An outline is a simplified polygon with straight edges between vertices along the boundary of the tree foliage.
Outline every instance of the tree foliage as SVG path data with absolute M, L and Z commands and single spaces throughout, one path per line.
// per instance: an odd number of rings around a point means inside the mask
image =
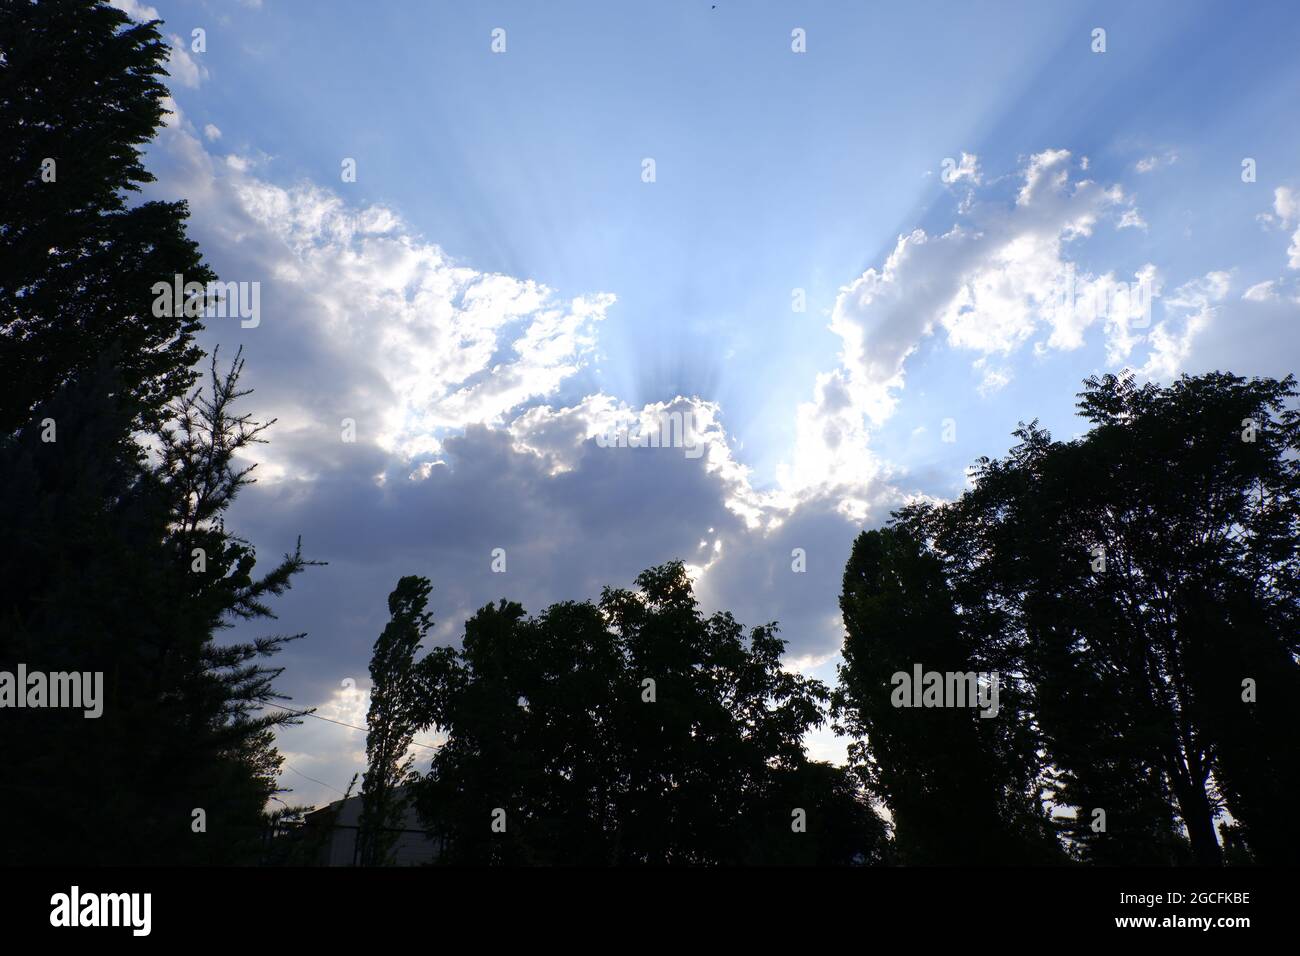
M 391 618 L 375 644 L 370 666 L 372 684 L 367 723 L 367 769 L 362 786 L 363 809 L 360 824 L 360 859 L 364 866 L 387 863 L 395 838 L 395 830 L 403 824 L 407 802 L 406 784 L 413 773 L 413 760 L 406 756 L 415 733 L 423 722 L 428 667 L 432 659 L 415 660 L 434 621 L 425 610 L 432 585 L 425 579 L 406 575 L 387 599 Z
M 307 562 L 297 550 L 259 577 L 254 548 L 222 526 L 221 512 L 250 477 L 229 463 L 261 430 L 233 412 L 240 361 L 221 374 L 215 356 L 209 390 L 197 389 L 172 407 L 175 426 L 157 434 L 161 451 L 151 457 L 132 433 L 129 418 L 114 401 L 113 370 L 68 385 L 37 413 L 61 423 L 56 442 L 42 442 L 39 420 L 0 441 L 0 525 L 6 540 L 22 544 L 0 552 L 5 597 L 0 609 L 0 660 L 8 671 L 20 661 L 33 671 L 103 673 L 103 714 L 94 720 L 68 709 L 5 710 L 6 757 L 23 770 L 1 786 L 12 819 L 28 821 L 3 848 L 10 861 L 165 862 L 238 860 L 254 852 L 265 803 L 275 790 L 281 761 L 273 745 L 273 727 L 293 720 L 289 714 L 260 712 L 278 697 L 272 685 L 281 671 L 262 662 L 300 634 L 286 634 L 234 641 L 217 639 L 222 629 L 239 620 L 273 617 L 266 599 L 282 593 Z M 206 811 L 207 833 L 192 830 L 194 808 Z
M 142 165 L 141 149 L 163 122 L 167 90 L 161 79 L 168 50 L 155 24 L 135 24 L 121 11 L 92 0 L 50 0 L 41 3 L 9 2 L 0 7 L 0 275 L 0 368 L 5 369 L 6 385 L 0 393 L 0 432 L 17 429 L 35 406 L 76 375 L 90 371 L 101 354 L 114 348 L 122 391 L 133 400 L 129 411 L 140 421 L 154 418 L 195 382 L 193 368 L 202 355 L 192 337 L 202 326 L 196 316 L 154 314 L 154 283 L 179 276 L 204 285 L 215 278 L 185 230 L 186 203 L 153 201 L 128 205 L 126 196 L 154 178 Z
M 922 711 L 889 712 L 880 695 L 887 672 L 947 641 L 985 666 L 1011 676 L 1019 700 L 1005 712 L 1024 773 L 999 780 L 1040 780 L 1052 802 L 1079 811 L 1059 824 L 1073 853 L 1092 862 L 1221 862 L 1214 820 L 1223 808 L 1232 815 L 1237 858 L 1293 861 L 1300 842 L 1287 797 L 1300 782 L 1291 739 L 1300 713 L 1297 612 L 1300 593 L 1300 481 L 1295 382 L 1212 373 L 1161 387 L 1111 375 L 1087 380 L 1078 407 L 1093 427 L 1082 439 L 1057 443 L 1034 423 L 1017 430 L 1018 444 L 1005 459 L 978 462 L 974 488 L 949 505 L 917 504 L 900 511 L 892 528 L 860 537 L 845 577 L 846 661 L 839 693 L 867 747 L 858 753 L 878 791 L 889 801 L 900 777 L 924 788 L 933 780 L 931 764 L 915 755 L 922 724 L 961 718 Z M 960 780 L 927 794 L 944 809 L 917 818 L 919 832 L 971 803 L 970 779 L 963 770 Z M 899 842 L 905 842 L 906 815 L 899 812 Z M 1105 811 L 1105 829 L 1094 827 L 1097 809 Z
M 841 768 L 808 761 L 801 736 L 824 721 L 825 686 L 780 666 L 784 645 L 773 624 L 746 630 L 727 613 L 700 614 L 683 564 L 671 563 L 640 574 L 636 591 L 604 589 L 599 602 L 563 602 L 532 618 L 517 604 L 505 601 L 482 608 L 467 622 L 462 649 L 437 648 L 428 655 L 427 720 L 449 736 L 419 787 L 418 805 L 427 824 L 442 839 L 444 863 L 686 864 L 879 862 L 887 852 L 884 827 Z M 795 811 L 802 811 L 806 832 L 795 831 Z
M 260 575 L 253 546 L 224 527 L 224 515 L 252 471 L 239 463 L 269 425 L 237 412 L 242 356 L 223 370 L 214 353 L 207 384 L 199 384 L 196 318 L 153 315 L 153 283 L 213 279 L 186 233 L 184 203 L 127 203 L 127 194 L 150 180 L 139 151 L 161 124 L 166 90 L 159 79 L 168 52 L 155 24 L 134 24 L 119 10 L 88 0 L 0 3 L 0 447 L 0 669 L 103 675 L 102 715 L 88 720 L 77 708 L 5 709 L 0 728 L 8 773 L 0 784 L 0 814 L 10 824 L 0 855 L 6 862 L 238 862 L 256 857 L 267 799 L 275 792 L 281 759 L 273 745 L 274 729 L 293 717 L 267 711 L 280 670 L 266 661 L 297 633 L 228 640 L 221 633 L 235 623 L 273 616 L 269 604 L 308 563 L 297 550 Z

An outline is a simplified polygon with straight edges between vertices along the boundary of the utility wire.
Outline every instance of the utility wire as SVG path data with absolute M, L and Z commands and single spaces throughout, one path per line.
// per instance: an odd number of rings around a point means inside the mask
M 368 732 L 368 728 L 354 725 L 322 716 L 312 711 L 301 711 L 268 702 L 263 705 L 269 706 L 301 716 L 309 716 L 317 719 L 364 732 Z M 411 745 L 435 751 L 440 747 L 412 740 Z
M 302 777 L 310 781 L 325 787 L 345 797 L 348 796 L 345 792 L 329 784 L 307 775 L 298 770 L 286 762 L 285 767 Z

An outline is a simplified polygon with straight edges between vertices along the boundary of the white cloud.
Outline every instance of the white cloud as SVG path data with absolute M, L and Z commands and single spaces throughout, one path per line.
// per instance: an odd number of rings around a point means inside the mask
M 1152 172 L 1158 169 L 1172 165 L 1178 161 L 1178 154 L 1170 150 L 1160 155 L 1150 155 L 1137 161 L 1134 168 L 1139 173 L 1144 174 Z
M 777 467 L 777 477 L 781 489 L 777 499 L 785 508 L 794 508 L 798 502 L 820 498 L 834 498 L 840 513 L 856 521 L 871 509 L 887 476 L 886 467 L 871 451 L 862 402 L 853 396 L 848 374 L 842 368 L 816 377 L 813 400 L 799 405 L 796 411 L 795 443 L 788 458 Z
M 1061 188 L 1068 180 L 1068 168 L 1066 164 L 1071 155 L 1068 149 L 1049 149 L 1032 156 L 1023 173 L 1024 182 L 1017 198 L 1017 205 L 1028 205 L 1039 190 L 1045 175 L 1051 173 L 1051 184 L 1049 188 Z
M 210 141 L 214 141 L 219 140 L 222 134 L 220 129 L 213 124 L 209 123 L 205 125 L 203 130 L 205 138 Z
M 1124 211 L 1116 228 L 1132 228 L 1147 229 L 1147 223 L 1136 209 L 1129 209 Z
M 1230 274 L 1223 271 L 1212 271 L 1179 287 L 1165 302 L 1168 317 L 1154 326 L 1147 338 L 1150 349 L 1146 362 L 1138 372 L 1145 377 L 1165 381 L 1171 380 L 1187 368 L 1195 340 L 1214 320 L 1216 315 L 1215 305 L 1226 297 L 1231 284 Z
M 1300 217 L 1300 196 L 1289 187 L 1281 186 L 1274 190 L 1274 211 L 1284 227 L 1288 227 Z
M 109 0 L 109 5 L 122 11 L 134 19 L 141 22 L 147 22 L 160 19 L 159 14 L 156 8 L 141 3 L 137 0 Z
M 1278 296 L 1276 289 L 1276 280 L 1268 280 L 1256 284 L 1247 289 L 1242 298 L 1246 300 L 1260 302 L 1272 300 L 1276 300 Z
M 1243 375 L 1262 375 L 1282 377 L 1300 370 L 1300 299 L 1293 282 L 1279 279 L 1253 285 L 1243 296 L 1221 299 L 1213 305 L 1212 319 L 1202 324 L 1191 344 L 1190 351 L 1182 361 L 1180 371 L 1193 374 L 1214 370 L 1226 370 Z M 1191 315 L 1198 315 L 1201 309 L 1195 309 Z
M 1094 302 L 1101 301 L 1100 296 L 1107 296 L 1108 307 L 1106 315 L 1106 362 L 1114 367 L 1126 362 L 1134 347 L 1144 340 L 1146 334 L 1135 330 L 1150 328 L 1154 303 L 1162 294 L 1162 283 L 1155 265 L 1148 263 L 1133 274 L 1123 290 L 1107 276 L 1092 285 L 1088 293 Z
M 1265 225 L 1270 227 L 1276 224 L 1281 228 L 1288 229 L 1300 222 L 1300 195 L 1289 186 L 1279 186 L 1274 190 L 1273 213 L 1258 213 L 1256 219 Z M 1296 227 L 1287 250 L 1288 258 L 1288 268 L 1293 269 L 1300 269 L 1300 227 Z
M 198 88 L 202 80 L 206 79 L 208 75 L 207 67 L 201 66 L 190 54 L 187 42 L 175 33 L 168 36 L 170 44 L 167 65 L 167 72 L 173 80 L 188 88 Z
M 946 181 L 950 183 L 957 183 L 964 180 L 976 185 L 980 184 L 981 178 L 977 156 L 962 151 L 960 163 L 954 165 L 951 172 L 947 174 Z
M 988 356 L 1008 356 L 1045 330 L 1038 351 L 1078 349 L 1088 328 L 1103 318 L 1112 334 L 1127 333 L 1132 316 L 1111 316 L 1113 276 L 1076 275 L 1066 253 L 1071 242 L 1091 235 L 1099 222 L 1109 220 L 1118 228 L 1129 225 L 1137 214 L 1131 198 L 1117 185 L 1105 189 L 1090 179 L 1072 177 L 1069 150 L 1046 150 L 1030 157 L 1021 171 L 1022 184 L 1013 207 L 997 201 L 962 202 L 959 221 L 939 236 L 918 229 L 900 237 L 881 267 L 872 267 L 841 290 L 832 311 L 830 329 L 842 339 L 841 367 L 818 378 L 813 401 L 799 408 L 797 444 L 791 462 L 781 474 L 788 491 L 807 495 L 812 489 L 864 487 L 885 472 L 868 450 L 868 424 L 877 426 L 893 414 L 904 379 L 905 363 L 926 337 L 942 331 L 949 346 Z M 989 365 L 979 387 L 986 395 L 1006 385 L 1012 376 L 1008 364 Z M 965 157 L 963 164 L 975 170 L 975 157 Z
M 180 127 L 184 121 L 184 113 L 171 95 L 167 95 L 162 98 L 161 103 L 164 111 L 162 119 L 164 127 L 171 129 Z
M 836 653 L 842 633 L 834 607 L 842 563 L 856 532 L 905 500 L 895 472 L 871 450 L 871 430 L 894 413 L 908 361 L 928 335 L 971 353 L 984 395 L 1005 387 L 1015 373 L 1009 356 L 1031 342 L 1045 350 L 1075 350 L 1103 322 L 1108 348 L 1126 355 L 1146 341 L 1149 374 L 1167 374 L 1195 358 L 1203 330 L 1231 282 L 1216 272 L 1177 289 L 1164 322 L 1148 332 L 1140 303 L 1107 297 L 1114 276 L 1075 271 L 1070 244 L 1137 211 L 1125 191 L 1076 176 L 1068 150 L 1048 150 L 1027 160 L 1016 201 L 963 201 L 958 223 L 936 235 L 918 229 L 900 237 L 883 262 L 840 289 L 829 323 L 842 342 L 839 366 L 816 377 L 809 400 L 794 410 L 796 438 L 773 489 L 755 487 L 749 468 L 736 457 L 717 404 L 691 395 L 636 406 L 579 385 L 614 297 L 603 291 L 563 294 L 538 282 L 476 269 L 456 261 L 386 206 L 354 206 L 337 193 L 309 183 L 272 183 L 267 157 L 209 154 L 198 131 L 178 114 L 161 141 L 169 163 L 154 190 L 190 199 L 196 238 L 224 280 L 261 280 L 264 318 L 258 328 L 214 327 L 209 339 L 249 341 L 249 380 L 258 412 L 280 418 L 260 456 L 264 479 L 241 499 L 239 520 L 272 549 L 309 527 L 308 552 L 332 563 L 291 591 L 311 636 L 311 654 L 295 657 L 289 675 L 314 668 L 302 703 L 324 702 L 344 714 L 337 681 L 365 664 L 356 639 L 382 628 L 383 598 L 399 574 L 428 573 L 435 580 L 439 642 L 453 641 L 471 610 L 506 593 L 533 611 L 556 599 L 596 596 L 602 584 L 629 585 L 637 570 L 676 557 L 690 560 L 702 607 L 726 607 L 748 624 L 780 618 L 799 666 L 814 666 Z M 705 452 L 695 460 L 676 449 L 600 449 L 594 437 L 612 424 L 642 422 L 664 412 L 691 413 Z M 336 729 L 330 743 L 304 726 L 282 740 L 297 768 L 341 787 L 361 758 L 352 732 Z M 485 570 L 492 547 L 508 548 L 511 575 L 504 584 Z M 1159 292 L 1155 266 L 1145 263 L 1132 273 Z M 356 419 L 357 443 L 339 441 L 343 417 Z M 793 548 L 807 551 L 809 573 L 792 573 Z M 975 158 L 962 156 L 972 187 L 979 182 Z M 1107 309 L 1080 308 L 1090 300 L 1106 301 Z
M 351 417 L 381 448 L 408 456 L 438 452 L 441 436 L 476 422 L 502 426 L 510 412 L 529 401 L 548 397 L 581 368 L 595 345 L 594 328 L 615 300 L 605 293 L 563 299 L 537 282 L 477 271 L 453 262 L 440 247 L 419 237 L 389 209 L 379 206 L 353 207 L 328 190 L 305 183 L 283 188 L 257 176 L 259 161 L 233 154 L 215 163 L 191 132 L 180 130 L 169 145 L 186 166 L 186 182 L 175 192 L 189 196 L 194 207 L 210 212 L 206 220 L 219 242 L 250 252 L 244 273 L 227 279 L 261 281 L 266 322 L 280 326 L 282 334 L 309 337 L 349 369 L 345 380 L 331 382 L 328 400 L 301 401 L 283 417 L 290 427 L 314 432 L 325 445 L 343 417 Z M 277 456 L 272 445 L 266 448 L 268 462 Z
M 973 367 L 982 373 L 980 384 L 976 388 L 981 396 L 986 397 L 1006 387 L 1012 380 L 1013 376 L 1010 368 L 1005 366 L 994 366 L 989 364 L 987 358 L 982 357 L 973 363 Z
M 635 407 L 598 392 L 560 404 L 556 396 L 593 353 L 596 327 L 615 300 L 611 294 L 597 293 L 564 298 L 542 284 L 459 265 L 384 206 L 354 207 L 334 192 L 306 183 L 282 187 L 262 177 L 266 161 L 234 155 L 218 159 L 208 154 L 193 130 L 185 126 L 165 139 L 173 167 L 157 188 L 190 198 L 198 238 L 225 280 L 262 280 L 264 321 L 243 335 L 254 337 L 257 362 L 249 367 L 259 403 L 279 418 L 273 442 L 256 450 L 262 480 L 256 493 L 289 502 L 314 500 L 349 469 L 363 476 L 367 494 L 397 495 L 403 487 L 449 497 L 451 507 L 478 514 L 467 498 L 492 502 L 492 514 L 509 516 L 515 503 L 576 487 L 576 501 L 549 510 L 541 537 L 559 535 L 569 509 L 590 509 L 602 498 L 626 499 L 622 517 L 670 529 L 678 523 L 664 512 L 699 511 L 721 528 L 706 561 L 695 561 L 701 587 L 752 545 L 805 513 L 831 516 L 818 533 L 846 545 L 855 527 L 850 521 L 878 512 L 893 494 L 870 455 L 860 419 L 826 417 L 822 429 L 845 428 L 837 439 L 822 436 L 842 457 L 831 471 L 853 476 L 842 494 L 794 495 L 754 489 L 749 468 L 736 460 L 716 404 L 688 395 Z M 646 422 L 665 412 L 690 414 L 701 453 L 692 459 L 680 448 L 643 452 L 597 448 L 594 437 L 614 423 Z M 828 654 L 839 641 L 834 629 L 819 630 L 800 639 Z M 657 549 L 641 544 L 651 563 L 696 553 L 673 545 Z M 356 446 L 342 444 L 338 427 L 345 416 L 357 422 Z M 638 463 L 668 463 L 631 483 L 625 469 Z M 610 563 L 598 546 L 590 557 L 593 574 L 607 574 Z M 822 411 L 835 406 L 826 396 L 839 382 L 832 376 L 821 389 Z M 804 457 L 798 481 L 811 481 L 815 460 Z M 220 336 L 242 334 L 232 325 L 213 330 Z M 274 377 L 259 376 L 258 368 L 275 368 Z M 573 593 L 557 586 L 549 597 Z M 623 547 L 622 537 L 602 546 Z

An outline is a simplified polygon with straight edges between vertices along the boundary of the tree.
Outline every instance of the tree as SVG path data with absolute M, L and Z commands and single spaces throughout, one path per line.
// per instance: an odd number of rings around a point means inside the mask
M 1221 862 L 1215 819 L 1223 807 L 1232 814 L 1235 857 L 1294 862 L 1300 837 L 1287 797 L 1300 782 L 1289 741 L 1300 714 L 1297 613 L 1300 590 L 1300 470 L 1296 456 L 1300 428 L 1294 380 L 1246 379 L 1222 372 L 1183 378 L 1166 388 L 1109 375 L 1085 381 L 1078 408 L 1093 427 L 1084 437 L 1062 444 L 1032 423 L 1016 431 L 1020 442 L 1003 460 L 980 459 L 973 489 L 949 505 L 915 505 L 900 511 L 890 535 L 909 537 L 949 591 L 961 631 L 1022 676 L 1027 710 L 1054 803 L 1077 809 L 1061 828 L 1075 854 L 1093 862 Z M 885 607 L 869 636 L 905 631 L 907 618 L 899 608 Z
M 115 348 L 124 406 L 138 425 L 156 416 L 195 383 L 193 368 L 202 355 L 192 338 L 201 326 L 197 314 L 154 315 L 155 282 L 172 283 L 176 275 L 204 285 L 216 278 L 185 231 L 186 203 L 147 202 L 127 207 L 126 196 L 154 178 L 142 165 L 141 146 L 151 140 L 162 123 L 168 91 L 161 80 L 168 51 L 155 23 L 135 24 L 122 12 L 96 0 L 8 0 L 0 6 L 0 365 L 7 381 L 0 393 L 0 433 L 11 433 L 29 419 L 32 410 L 75 376 L 91 372 L 99 355 Z
M 422 721 L 423 695 L 426 689 L 425 664 L 414 659 L 433 622 L 425 610 L 431 588 L 429 580 L 411 575 L 402 578 L 388 600 L 391 620 L 376 641 L 370 667 L 372 686 L 368 716 L 367 755 L 368 769 L 364 777 L 362 789 L 363 807 L 360 824 L 360 858 L 362 865 L 380 865 L 387 862 L 395 840 L 394 830 L 402 823 L 407 802 L 402 789 L 413 772 L 413 760 L 404 758 Z
M 102 716 L 87 720 L 79 709 L 4 710 L 5 759 L 23 771 L 0 782 L 0 815 L 18 823 L 0 851 L 7 862 L 240 862 L 257 857 L 267 798 L 275 792 L 280 763 L 272 737 L 293 715 L 266 712 L 280 670 L 265 662 L 297 634 L 229 641 L 218 636 L 234 623 L 273 616 L 268 605 L 308 563 L 298 550 L 259 576 L 252 545 L 225 529 L 224 514 L 252 471 L 236 465 L 267 427 L 235 412 L 242 356 L 224 374 L 213 355 L 209 384 L 200 388 L 195 335 L 212 276 L 185 230 L 185 203 L 126 203 L 129 194 L 151 180 L 140 153 L 162 123 L 167 90 L 160 80 L 168 52 L 155 24 L 135 24 L 119 10 L 91 0 L 7 1 L 0 5 L 0 369 L 0 534 L 9 545 L 0 558 L 0 666 L 102 675 Z M 183 309 L 155 310 L 155 284 L 180 276 L 206 288 Z
M 982 864 L 1052 862 L 1061 859 L 1042 806 L 1033 736 L 1015 672 L 999 647 L 970 627 L 958 609 L 940 564 L 904 527 L 862 533 L 855 543 L 844 576 L 841 607 L 846 633 L 834 702 L 840 730 L 854 738 L 849 756 L 871 792 L 889 806 L 894 817 L 896 850 L 902 862 Z M 989 719 L 972 707 L 903 708 L 894 705 L 895 674 L 912 675 L 917 664 L 926 672 L 999 674 L 998 712 Z
M 59 423 L 56 442 L 43 442 L 40 421 L 0 439 L 0 534 L 21 546 L 0 550 L 0 661 L 43 672 L 102 673 L 102 715 L 87 720 L 79 709 L 5 710 L 6 757 L 24 772 L 0 785 L 6 818 L 23 821 L 0 850 L 11 863 L 37 861 L 112 863 L 246 861 L 257 854 L 265 803 L 276 790 L 281 760 L 273 745 L 273 728 L 295 721 L 291 713 L 262 711 L 280 697 L 273 688 L 280 669 L 261 663 L 301 633 L 222 642 L 216 636 L 236 621 L 274 617 L 268 605 L 308 563 L 298 550 L 258 577 L 254 548 L 224 528 L 221 516 L 253 470 L 232 465 L 238 453 L 257 441 L 265 426 L 233 412 L 241 360 L 221 374 L 214 355 L 208 390 L 197 389 L 174 404 L 150 454 L 137 442 L 107 361 L 90 381 L 75 378 L 37 412 Z
M 563 602 L 530 619 L 519 605 L 505 601 L 482 608 L 467 622 L 461 650 L 437 648 L 426 659 L 429 663 L 428 719 L 448 736 L 419 787 L 417 804 L 429 829 L 443 840 L 445 863 L 701 864 L 756 862 L 882 862 L 887 852 L 885 828 L 843 771 L 807 760 L 801 736 L 825 720 L 826 689 L 819 682 L 785 670 L 779 661 L 785 645 L 771 624 L 745 631 L 729 614 L 700 615 L 683 564 L 671 563 L 640 574 L 636 591 L 604 589 L 599 602 Z

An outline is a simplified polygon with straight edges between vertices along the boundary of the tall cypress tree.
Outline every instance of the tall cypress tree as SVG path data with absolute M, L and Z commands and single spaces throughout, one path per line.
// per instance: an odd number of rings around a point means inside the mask
M 119 387 L 133 404 L 123 406 L 138 424 L 156 417 L 195 382 L 194 367 L 201 354 L 192 337 L 201 326 L 196 316 L 154 315 L 154 283 L 180 276 L 203 285 L 215 278 L 184 229 L 188 212 L 185 202 L 127 203 L 127 197 L 154 178 L 143 166 L 141 147 L 152 139 L 165 117 L 167 47 L 155 23 L 140 24 L 99 0 L 5 0 L 0 5 L 0 365 L 6 384 L 0 391 L 0 433 L 10 433 L 27 421 L 34 407 L 75 376 L 92 369 L 99 355 L 114 349 Z
M 8 543 L 0 552 L 0 669 L 102 675 L 101 715 L 88 719 L 76 708 L 3 709 L 0 720 L 8 772 L 0 783 L 0 817 L 13 823 L 0 850 L 5 862 L 239 862 L 257 857 L 266 801 L 275 790 L 281 760 L 273 745 L 274 728 L 292 719 L 282 711 L 268 712 L 279 670 L 265 662 L 296 634 L 230 641 L 220 632 L 238 622 L 273 616 L 268 605 L 308 563 L 297 550 L 260 575 L 253 546 L 226 529 L 223 515 L 252 476 L 237 457 L 259 441 L 266 426 L 237 411 L 242 358 L 223 370 L 214 355 L 207 386 L 197 386 L 196 319 L 152 315 L 152 285 L 178 274 L 198 283 L 212 278 L 185 232 L 184 203 L 127 204 L 125 194 L 149 179 L 138 150 L 159 128 L 166 90 L 159 81 L 167 51 L 155 24 L 135 25 L 118 10 L 88 0 L 6 1 L 0 5 L 0 364 L 0 537 Z
M 1016 670 L 958 608 L 940 563 L 904 525 L 863 533 L 855 543 L 844 574 L 841 606 L 846 632 L 835 703 L 841 729 L 855 739 L 849 754 L 873 793 L 892 809 L 897 851 L 902 862 L 919 864 L 956 863 L 975 865 L 1054 862 L 1062 859 L 1041 803 L 1040 767 Z M 895 674 L 913 675 L 917 664 L 927 673 L 997 672 L 999 681 L 998 712 L 984 718 L 975 707 L 897 707 Z
M 375 644 L 370 665 L 372 685 L 368 716 L 367 763 L 362 789 L 363 810 L 360 825 L 360 858 L 363 865 L 387 864 L 397 828 L 401 826 L 408 800 L 402 788 L 414 771 L 411 759 L 404 759 L 416 731 L 428 722 L 425 700 L 427 663 L 415 659 L 433 622 L 426 609 L 431 583 L 418 576 L 403 576 L 388 600 L 391 618 Z

